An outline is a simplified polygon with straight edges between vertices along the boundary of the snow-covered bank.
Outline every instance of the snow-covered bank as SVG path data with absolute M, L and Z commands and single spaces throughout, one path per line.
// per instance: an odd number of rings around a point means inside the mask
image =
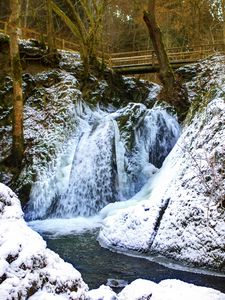
M 199 103 L 200 108 L 193 113 L 191 121 L 186 127 L 176 145 L 165 161 L 161 170 L 155 177 L 150 185 L 146 185 L 139 194 L 139 201 L 136 206 L 121 209 L 112 215 L 108 216 L 105 220 L 99 236 L 100 242 L 110 247 L 126 250 L 127 249 L 162 254 L 170 258 L 200 266 L 219 270 L 223 272 L 225 268 L 225 209 L 224 196 L 225 182 L 224 173 L 225 163 L 224 159 L 225 151 L 225 107 L 224 96 L 225 86 L 222 80 L 216 81 L 219 71 L 224 71 L 224 65 L 217 59 L 213 59 L 198 65 L 200 73 L 191 81 L 195 87 L 195 92 L 201 88 L 197 86 L 198 79 L 202 76 L 206 68 L 210 68 L 209 79 L 204 81 L 204 90 Z M 194 90 L 192 85 L 188 84 L 189 93 Z
M 95 290 L 88 291 L 87 285 L 83 281 L 79 272 L 73 268 L 70 264 L 64 262 L 58 255 L 46 248 L 46 244 L 39 234 L 30 229 L 23 220 L 23 215 L 18 198 L 9 188 L 0 183 L 0 299 L 3 300 L 74 300 L 125 300 L 150 299 L 161 300 L 180 300 L 181 297 L 185 299 L 223 300 L 225 299 L 225 295 L 218 291 L 208 288 L 199 287 L 176 280 L 165 280 L 156 285 L 154 282 L 139 279 L 127 286 L 118 294 L 112 291 L 110 287 L 106 286 L 102 286 Z
M 45 294 L 45 298 L 39 299 L 49 299 L 47 294 L 55 294 L 64 296 L 68 299 L 85 299 L 85 293 L 87 286 L 83 281 L 79 272 L 69 264 L 64 262 L 57 254 L 46 248 L 46 244 L 42 237 L 28 227 L 23 219 L 23 215 L 18 198 L 9 188 L 0 183 L 0 300 L 27 299 L 36 299 L 35 294 L 41 291 Z

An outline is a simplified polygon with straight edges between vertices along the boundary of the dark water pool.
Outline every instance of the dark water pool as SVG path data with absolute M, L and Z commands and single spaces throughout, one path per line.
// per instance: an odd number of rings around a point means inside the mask
M 206 275 L 171 269 L 159 264 L 143 258 L 132 257 L 110 251 L 101 247 L 96 240 L 96 235 L 92 233 L 85 233 L 83 234 L 60 237 L 52 239 L 48 237 L 44 237 L 47 242 L 49 248 L 56 252 L 66 261 L 71 263 L 74 267 L 80 271 L 84 280 L 89 285 L 90 289 L 99 287 L 102 284 L 106 284 L 108 278 L 118 279 L 122 279 L 130 282 L 138 278 L 147 279 L 158 282 L 164 279 L 179 279 L 186 282 L 202 286 L 209 287 L 219 290 L 225 293 L 225 277 Z

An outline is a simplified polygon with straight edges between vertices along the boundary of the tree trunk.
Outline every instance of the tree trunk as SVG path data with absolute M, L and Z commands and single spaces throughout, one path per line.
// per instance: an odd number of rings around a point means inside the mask
M 26 0 L 25 3 L 25 10 L 24 23 L 24 27 L 27 28 L 28 22 L 29 7 L 29 0 Z
M 160 29 L 157 23 L 155 15 L 155 0 L 149 0 L 148 11 L 144 11 L 144 20 L 148 29 L 151 40 L 158 60 L 159 66 L 159 78 L 163 85 L 163 89 L 160 95 L 160 100 L 164 101 L 174 106 L 178 114 L 180 120 L 183 120 L 187 112 L 189 107 L 189 103 L 187 98 L 187 94 L 184 88 L 180 83 L 176 81 L 171 67 L 169 61 L 164 45 L 162 38 L 162 34 Z
M 222 0 L 222 9 L 223 21 L 222 25 L 223 23 L 223 42 L 225 45 L 225 0 Z
M 11 66 L 11 70 L 13 81 L 13 106 L 12 129 L 12 136 L 13 140 L 12 145 L 12 156 L 13 162 L 16 167 L 20 167 L 21 162 L 23 157 L 24 149 L 23 123 L 23 105 L 22 82 L 22 72 L 20 60 L 18 41 L 18 35 L 20 16 L 20 0 L 10 0 L 11 15 L 9 19 L 10 39 L 10 52 Z
M 53 16 L 52 11 L 51 0 L 46 0 L 47 16 L 47 38 L 48 48 L 48 52 L 50 56 L 50 58 L 51 56 L 53 59 L 57 52 L 56 47 L 55 34 L 54 29 Z
M 147 26 L 152 43 L 157 57 L 160 68 L 160 79 L 165 89 L 165 90 L 169 92 L 174 86 L 175 81 L 172 69 L 170 66 L 168 57 L 162 40 L 162 36 L 161 31 L 156 21 L 155 14 L 155 2 L 154 0 L 150 0 L 149 2 L 149 6 L 148 11 L 144 11 L 144 20 Z

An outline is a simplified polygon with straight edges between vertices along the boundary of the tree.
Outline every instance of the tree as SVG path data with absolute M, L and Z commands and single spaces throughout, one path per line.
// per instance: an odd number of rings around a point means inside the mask
M 90 0 L 81 0 L 74 5 L 71 0 L 65 0 L 70 9 L 71 17 L 70 17 L 52 0 L 51 3 L 52 8 L 57 15 L 61 17 L 66 24 L 77 39 L 79 44 L 81 57 L 83 61 L 84 71 L 84 79 L 87 79 L 89 75 L 91 65 L 95 65 L 97 62 L 98 51 L 98 47 L 101 42 L 102 28 L 103 15 L 107 4 L 107 0 Z
M 156 0 L 148 0 L 148 11 L 144 11 L 144 20 L 147 26 L 149 33 L 158 61 L 160 70 L 159 75 L 161 81 L 163 85 L 163 89 L 161 93 L 161 97 L 163 101 L 165 101 L 174 106 L 181 121 L 185 116 L 189 107 L 189 103 L 185 91 L 181 85 L 176 81 L 171 67 L 169 63 L 169 60 L 163 43 L 161 31 L 157 23 L 155 13 L 155 8 Z
M 24 149 L 23 121 L 23 104 L 22 81 L 22 72 L 19 52 L 18 39 L 18 35 L 20 19 L 20 0 L 10 0 L 10 6 L 11 12 L 9 20 L 10 40 L 10 50 L 11 70 L 13 81 L 13 106 L 12 129 L 12 136 L 13 140 L 12 145 L 12 159 L 15 166 L 20 167 L 21 162 L 23 157 Z
M 47 19 L 47 38 L 48 52 L 49 60 L 55 62 L 53 61 L 57 61 L 57 50 L 55 36 L 54 26 L 53 15 L 52 11 L 51 0 L 46 0 Z
M 162 36 L 161 31 L 156 21 L 155 12 L 155 0 L 150 0 L 148 6 L 148 11 L 144 11 L 144 20 L 147 26 L 152 43 L 160 66 L 160 79 L 163 85 L 166 92 L 167 93 L 171 93 L 169 92 L 173 89 L 175 82 L 175 80 L 173 72 L 171 67 L 170 66 L 168 57 L 162 40 Z
M 222 16 L 223 30 L 223 42 L 225 45 L 225 0 L 221 0 L 222 12 Z

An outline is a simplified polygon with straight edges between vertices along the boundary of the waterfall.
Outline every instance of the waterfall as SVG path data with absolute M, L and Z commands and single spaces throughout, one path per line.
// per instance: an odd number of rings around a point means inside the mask
M 144 113 L 140 114 L 135 125 L 132 129 L 128 129 L 132 132 L 131 144 L 130 149 L 127 148 L 123 157 L 126 172 L 123 176 L 126 180 L 126 188 L 122 190 L 124 192 L 123 196 L 126 200 L 130 198 L 139 191 L 152 175 L 156 173 L 159 168 L 161 167 L 163 162 L 175 144 L 180 134 L 180 127 L 175 118 L 159 107 L 152 109 L 145 109 Z M 126 145 L 126 135 L 123 139 L 123 145 Z M 143 110 L 143 105 L 140 106 L 140 111 Z M 134 106 L 137 107 L 136 103 Z
M 56 211 L 53 216 L 61 217 L 84 216 L 89 216 L 94 214 L 107 204 L 118 200 L 117 193 L 117 186 L 116 165 L 114 149 L 114 126 L 113 121 L 109 118 L 104 118 L 100 123 L 93 126 L 92 129 L 83 134 L 76 149 L 73 163 L 73 167 L 71 171 L 69 187 L 65 195 L 60 198 Z
M 47 168 L 38 174 L 38 179 L 33 185 L 30 199 L 25 213 L 28 220 L 51 218 L 70 218 L 78 216 L 92 216 L 98 213 L 103 207 L 109 203 L 128 199 L 138 192 L 149 179 L 161 166 L 163 161 L 173 147 L 180 134 L 180 129 L 176 119 L 160 108 L 148 109 L 142 104 L 132 103 L 124 108 L 112 113 L 107 113 L 98 108 L 93 110 L 83 102 L 76 106 L 77 126 L 73 137 L 64 145 L 64 149 Z

